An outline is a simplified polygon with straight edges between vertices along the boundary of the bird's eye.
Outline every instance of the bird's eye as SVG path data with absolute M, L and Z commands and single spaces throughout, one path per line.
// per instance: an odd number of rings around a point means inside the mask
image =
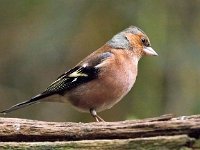
M 145 45 L 146 41 L 145 37 L 144 39 L 143 37 L 141 40 L 144 45 Z
M 142 38 L 141 41 L 142 42 L 144 46 L 150 46 L 150 44 L 146 38 Z

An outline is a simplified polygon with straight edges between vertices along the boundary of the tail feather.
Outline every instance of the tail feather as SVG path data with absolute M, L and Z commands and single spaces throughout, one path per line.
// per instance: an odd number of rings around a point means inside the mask
M 22 102 L 12 106 L 9 108 L 5 110 L 0 112 L 1 113 L 6 114 L 19 109 L 33 104 L 38 103 L 39 103 L 41 99 L 49 96 L 53 94 L 48 94 L 42 93 L 40 94 L 39 94 L 33 97 L 29 100 Z

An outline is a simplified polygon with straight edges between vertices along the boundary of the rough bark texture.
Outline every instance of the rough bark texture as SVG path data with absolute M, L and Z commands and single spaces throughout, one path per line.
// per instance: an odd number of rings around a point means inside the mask
M 77 149 L 143 149 L 200 149 L 200 115 L 187 116 L 183 117 L 174 118 L 170 115 L 166 115 L 164 116 L 140 120 L 134 120 L 115 122 L 104 122 L 96 123 L 98 122 L 86 123 L 58 122 L 47 122 L 31 120 L 12 118 L 0 118 L 0 149 L 47 149 L 60 149 L 64 148 Z

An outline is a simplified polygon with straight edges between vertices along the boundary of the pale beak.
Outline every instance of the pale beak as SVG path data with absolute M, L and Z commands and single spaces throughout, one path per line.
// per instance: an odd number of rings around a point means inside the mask
M 154 56 L 158 56 L 158 54 L 150 47 L 144 47 L 143 50 L 145 54 L 145 55 Z

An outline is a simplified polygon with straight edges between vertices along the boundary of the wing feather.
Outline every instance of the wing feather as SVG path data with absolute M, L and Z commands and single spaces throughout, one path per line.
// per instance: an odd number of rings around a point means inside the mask
M 62 75 L 48 87 L 44 93 L 62 94 L 66 91 L 68 91 L 76 87 L 81 84 L 83 84 L 97 78 L 100 70 L 99 68 L 95 67 L 96 66 L 103 62 L 106 59 L 110 57 L 111 57 L 112 53 L 110 52 L 107 52 L 100 54 L 95 57 L 89 61 L 88 61 L 87 65 L 83 65 L 77 66 Z

